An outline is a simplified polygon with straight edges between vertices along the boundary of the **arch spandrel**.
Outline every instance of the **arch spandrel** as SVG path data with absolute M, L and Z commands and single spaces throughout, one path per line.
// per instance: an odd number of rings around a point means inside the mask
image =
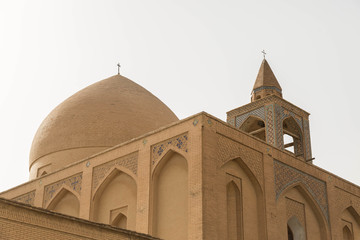
M 53 210 L 53 211 L 72 216 L 77 217 L 79 216 L 80 208 L 80 202 L 79 200 L 80 196 L 75 192 L 68 187 L 67 186 L 63 186 L 54 196 L 51 201 L 46 207 L 46 209 Z

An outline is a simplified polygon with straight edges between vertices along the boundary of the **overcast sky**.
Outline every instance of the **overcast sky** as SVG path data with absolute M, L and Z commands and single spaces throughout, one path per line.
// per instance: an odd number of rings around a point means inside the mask
M 310 127 L 314 164 L 360 185 L 360 112 L 358 95 L 360 84 L 360 2 L 356 0 L 317 0 L 251 1 L 229 0 L 176 0 L 149 0 L 55 1 L 50 0 L 38 1 L 1 0 L 0 5 L 0 107 L 1 111 L 0 126 L 1 167 L 0 172 L 0 192 L 28 181 L 28 158 L 33 137 L 42 120 L 59 104 L 68 97 L 87 86 L 117 73 L 116 63 L 122 63 L 121 73 L 146 88 L 171 108 L 180 119 L 205 111 L 225 121 L 227 111 L 249 103 L 253 85 L 263 57 L 261 51 L 265 49 L 268 61 L 282 88 L 284 98 L 310 113 Z

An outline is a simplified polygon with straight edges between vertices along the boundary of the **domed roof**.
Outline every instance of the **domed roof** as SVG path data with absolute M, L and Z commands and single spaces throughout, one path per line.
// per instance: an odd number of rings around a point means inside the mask
M 77 149 L 80 151 L 91 148 L 98 149 L 108 148 L 121 143 L 178 120 L 175 114 L 162 102 L 147 90 L 130 80 L 120 75 L 116 75 L 91 85 L 76 93 L 57 106 L 45 119 L 40 126 L 33 140 L 30 155 L 30 171 L 34 163 L 38 160 L 50 154 Z M 43 163 L 56 165 L 56 168 L 63 167 L 62 160 L 53 157 Z M 74 157 L 85 156 L 77 153 L 64 156 L 62 158 L 66 157 L 66 165 L 79 159 L 68 159 Z M 52 167 L 52 171 L 57 170 Z

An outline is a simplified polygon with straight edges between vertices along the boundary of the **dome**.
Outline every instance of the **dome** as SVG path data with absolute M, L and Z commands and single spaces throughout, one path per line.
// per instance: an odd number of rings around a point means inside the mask
M 130 80 L 120 75 L 116 75 L 93 84 L 74 94 L 59 105 L 47 116 L 38 129 L 33 141 L 30 153 L 30 179 L 36 178 L 44 172 L 49 173 L 103 150 L 129 140 L 178 120 L 175 114 L 163 103 L 158 98 L 142 87 Z

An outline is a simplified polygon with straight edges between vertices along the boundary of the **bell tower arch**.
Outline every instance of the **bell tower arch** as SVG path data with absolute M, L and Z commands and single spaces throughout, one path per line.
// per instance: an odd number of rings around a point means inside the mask
M 283 99 L 282 89 L 269 64 L 265 58 L 261 64 L 251 95 L 251 102 L 243 106 L 227 112 L 227 122 L 233 126 L 254 136 L 264 141 L 273 146 L 290 153 L 302 160 L 311 163 L 313 159 L 312 157 L 311 148 L 309 122 L 309 113 L 305 111 L 293 104 Z

